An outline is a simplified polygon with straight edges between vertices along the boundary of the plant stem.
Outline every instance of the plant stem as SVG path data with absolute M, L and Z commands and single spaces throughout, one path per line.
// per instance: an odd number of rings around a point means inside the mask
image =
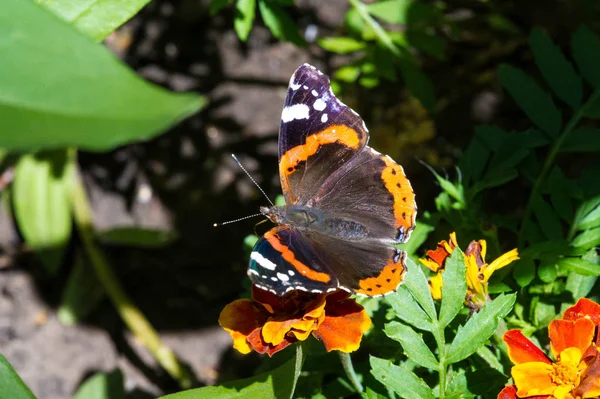
M 339 352 L 340 360 L 345 372 L 351 383 L 355 389 L 359 393 L 363 393 L 363 387 L 359 380 L 358 376 L 355 371 L 352 362 L 350 354 L 343 352 Z
M 351 5 L 356 9 L 363 20 L 372 28 L 378 39 L 380 43 L 389 49 L 394 55 L 398 56 L 402 55 L 398 47 L 394 44 L 392 40 L 381 26 L 369 13 L 366 7 L 366 5 L 358 0 L 348 0 Z
M 533 209 L 533 204 L 539 193 L 541 186 L 554 163 L 555 158 L 559 152 L 563 143 L 577 125 L 586 112 L 588 107 L 596 101 L 600 96 L 600 90 L 596 90 L 590 97 L 586 103 L 581 107 L 577 111 L 573 116 L 562 133 L 558 137 L 554 143 L 545 161 L 541 171 L 534 184 L 524 212 L 521 225 L 518 236 L 518 248 L 522 248 L 525 240 L 525 231 L 528 225 Z
M 75 223 L 86 251 L 93 265 L 100 282 L 122 319 L 137 339 L 147 347 L 158 362 L 178 383 L 182 389 L 190 388 L 193 383 L 193 378 L 172 351 L 161 340 L 158 334 L 143 314 L 128 297 L 113 271 L 108 260 L 103 252 L 97 245 L 95 241 L 95 232 L 93 227 L 90 207 L 83 183 L 77 174 L 73 173 L 72 201 Z
M 446 375 L 447 373 L 445 361 L 446 353 L 446 346 L 444 333 L 444 329 L 441 329 L 439 323 L 436 322 L 434 325 L 433 334 L 438 347 L 439 357 L 439 399 L 445 399 L 446 381 Z

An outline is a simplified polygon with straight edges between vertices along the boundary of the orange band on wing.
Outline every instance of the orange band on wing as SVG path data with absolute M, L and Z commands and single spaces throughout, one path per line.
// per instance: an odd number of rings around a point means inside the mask
M 299 273 L 311 280 L 326 283 L 328 283 L 331 279 L 329 275 L 325 273 L 315 271 L 296 259 L 294 253 L 286 246 L 281 243 L 277 234 L 273 233 L 270 231 L 264 234 L 264 238 L 271 244 L 274 249 L 281 253 L 283 259 L 294 266 Z
M 387 190 L 394 196 L 394 214 L 397 227 L 403 226 L 407 230 L 415 225 L 415 214 L 416 210 L 414 193 L 408 179 L 407 179 L 401 166 L 395 163 L 391 158 L 385 156 L 381 158 L 385 162 L 386 166 L 382 173 L 382 178 Z
M 403 280 L 405 269 L 402 263 L 395 263 L 391 258 L 387 265 L 383 269 L 380 274 L 375 277 L 367 278 L 359 281 L 359 288 L 354 290 L 358 294 L 369 296 L 377 296 L 386 294 L 395 291 Z

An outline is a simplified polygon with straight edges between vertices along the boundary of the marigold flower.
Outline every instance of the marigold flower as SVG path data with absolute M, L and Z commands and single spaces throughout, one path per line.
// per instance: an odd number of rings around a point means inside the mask
M 295 342 L 306 340 L 311 334 L 322 342 L 328 351 L 335 350 L 350 352 L 357 350 L 363 335 L 371 326 L 371 321 L 363 307 L 350 298 L 350 294 L 344 291 L 337 291 L 325 294 L 313 294 L 301 291 L 292 291 L 281 297 L 253 286 L 252 291 L 252 299 L 239 299 L 227 305 L 220 314 L 219 323 L 232 337 L 235 349 L 244 354 L 254 351 L 262 354 L 266 353 L 270 356 Z
M 600 305 L 586 299 L 580 299 L 576 305 L 567 309 L 560 320 L 553 320 L 550 324 L 548 330 L 550 341 L 550 348 L 555 361 L 550 360 L 545 354 L 518 330 L 511 330 L 505 333 L 503 340 L 507 344 L 509 357 L 515 365 L 511 370 L 514 383 L 514 387 L 505 387 L 500 393 L 497 399 L 528 398 L 585 399 L 598 397 L 600 393 L 600 358 L 598 350 L 598 342 L 594 342 L 597 327 L 600 321 Z
M 466 301 L 469 306 L 475 309 L 479 309 L 489 300 L 488 287 L 489 280 L 493 273 L 499 269 L 509 264 L 515 260 L 519 259 L 517 249 L 514 249 L 504 254 L 488 265 L 485 261 L 487 246 L 485 239 L 471 242 L 464 253 L 467 271 L 466 276 L 468 289 Z M 450 233 L 450 241 L 443 241 L 439 242 L 435 250 L 431 250 L 427 252 L 425 258 L 420 260 L 424 265 L 437 274 L 429 279 L 430 290 L 434 299 L 441 299 L 442 281 L 442 277 L 441 273 L 444 269 L 446 259 L 451 256 L 452 252 L 458 245 L 455 233 Z

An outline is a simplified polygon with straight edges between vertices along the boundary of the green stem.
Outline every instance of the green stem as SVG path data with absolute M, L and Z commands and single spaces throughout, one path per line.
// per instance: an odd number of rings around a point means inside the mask
M 350 354 L 343 352 L 339 352 L 340 360 L 345 372 L 351 383 L 355 389 L 359 393 L 363 393 L 363 387 L 359 380 L 358 376 L 355 371 L 353 365 Z
M 358 0 L 348 0 L 351 5 L 355 8 L 363 20 L 372 28 L 378 39 L 380 43 L 389 49 L 394 55 L 398 56 L 402 55 L 400 51 L 386 32 L 381 26 L 369 13 L 367 9 L 366 5 Z
M 75 223 L 87 253 L 93 265 L 100 282 L 122 319 L 138 340 L 146 346 L 159 363 L 178 383 L 182 389 L 190 388 L 193 383 L 193 378 L 171 350 L 161 340 L 158 334 L 143 314 L 128 297 L 113 271 L 108 260 L 103 252 L 97 245 L 95 241 L 95 232 L 93 227 L 90 207 L 83 183 L 77 175 L 73 173 L 72 199 Z
M 600 90 L 596 90 L 584 105 L 578 109 L 569 122 L 564 130 L 555 141 L 545 161 L 541 172 L 535 182 L 533 187 L 524 212 L 521 225 L 518 236 L 518 248 L 522 248 L 525 240 L 525 231 L 528 225 L 533 209 L 533 204 L 539 193 L 541 186 L 554 163 L 555 158 L 559 152 L 563 143 L 577 125 L 586 112 L 588 107 L 596 101 L 600 96 Z
M 444 330 L 440 328 L 439 324 L 435 323 L 433 331 L 433 334 L 438 347 L 439 369 L 439 399 L 444 399 L 446 394 L 445 392 L 446 388 L 446 377 L 447 373 L 446 358 L 446 345 L 445 341 Z

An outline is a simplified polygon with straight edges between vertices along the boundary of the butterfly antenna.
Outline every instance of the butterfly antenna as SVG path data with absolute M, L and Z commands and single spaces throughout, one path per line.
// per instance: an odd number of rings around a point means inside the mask
M 234 223 L 237 222 L 251 218 L 262 215 L 262 213 L 258 213 L 253 215 L 247 216 L 233 220 L 220 223 L 214 223 L 213 226 L 216 227 L 222 226 L 228 224 Z
M 272 206 L 275 206 L 271 199 L 267 196 L 265 192 L 250 174 L 244 167 L 238 159 L 235 154 L 231 154 L 231 155 L 235 161 L 236 161 L 239 166 L 256 186 L 268 201 Z

